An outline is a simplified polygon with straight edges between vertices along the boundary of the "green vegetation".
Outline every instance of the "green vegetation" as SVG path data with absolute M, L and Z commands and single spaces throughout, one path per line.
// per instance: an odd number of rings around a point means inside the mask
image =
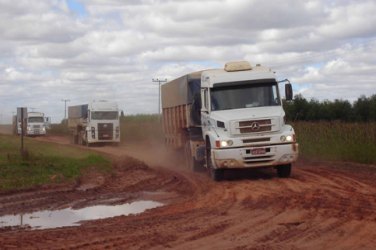
M 154 140 L 155 141 L 164 141 L 164 136 L 162 126 L 162 122 L 161 117 L 157 114 L 145 115 L 147 114 L 137 115 L 127 116 L 121 117 L 120 124 L 121 122 L 121 141 L 125 143 L 130 141 L 135 142 L 142 142 Z
M 300 157 L 305 158 L 311 158 L 325 160 L 347 161 L 371 164 L 376 164 L 376 94 L 369 97 L 361 96 L 352 104 L 346 100 L 324 101 L 320 102 L 314 99 L 307 101 L 302 95 L 297 95 L 292 102 L 283 102 L 287 120 L 292 122 L 296 132 L 298 141 L 300 145 Z
M 59 124 L 51 124 L 50 128 L 47 133 L 49 134 L 58 135 L 69 135 L 69 130 L 67 124 L 67 120 L 61 120 L 63 121 Z
M 355 123 L 333 122 L 295 122 L 293 125 L 297 135 L 297 139 L 299 143 L 300 156 L 303 158 L 324 160 L 347 161 L 369 164 L 376 164 L 376 123 Z
M 320 102 L 314 99 L 307 101 L 302 95 L 296 95 L 293 101 L 289 102 L 284 102 L 284 108 L 286 112 L 286 119 L 292 121 L 334 121 L 339 120 L 349 122 L 376 122 L 376 94 L 369 97 L 361 96 L 352 104 L 349 101 L 345 100 L 326 101 Z
M 59 183 L 73 181 L 87 168 L 93 168 L 104 173 L 110 171 L 111 167 L 110 161 L 99 155 L 88 151 L 56 144 L 40 142 L 33 140 L 29 138 L 25 138 L 25 151 L 22 158 L 20 154 L 20 141 L 19 137 L 12 136 L 0 135 L 0 190 L 25 189 L 40 185 L 54 183 Z

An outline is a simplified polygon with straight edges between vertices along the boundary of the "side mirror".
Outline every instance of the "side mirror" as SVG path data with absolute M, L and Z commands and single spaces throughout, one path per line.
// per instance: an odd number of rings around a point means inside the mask
M 208 106 L 208 100 L 207 102 L 208 94 L 208 90 L 206 89 L 201 89 L 201 112 L 208 113 L 209 113 Z
M 285 84 L 285 97 L 287 101 L 289 101 L 293 99 L 293 94 L 292 85 L 290 83 L 286 83 L 288 84 Z

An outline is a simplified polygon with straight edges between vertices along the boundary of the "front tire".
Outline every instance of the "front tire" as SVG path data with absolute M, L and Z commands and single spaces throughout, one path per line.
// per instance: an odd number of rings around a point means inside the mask
M 208 139 L 206 142 L 206 161 L 207 167 L 210 173 L 211 178 L 215 181 L 220 181 L 224 179 L 224 170 L 222 169 L 215 169 L 213 166 L 211 155 L 211 147 L 210 142 Z
M 288 165 L 282 165 L 277 167 L 277 174 L 279 178 L 286 178 L 290 177 L 291 173 L 291 164 L 286 164 Z
M 209 171 L 211 171 L 211 176 L 214 181 L 222 181 L 224 178 L 224 169 L 213 169 L 213 168 Z

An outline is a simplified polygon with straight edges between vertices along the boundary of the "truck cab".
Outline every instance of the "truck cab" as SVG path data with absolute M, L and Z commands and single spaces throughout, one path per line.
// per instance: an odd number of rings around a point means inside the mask
M 46 123 L 44 113 L 40 112 L 27 112 L 27 117 L 25 117 L 24 121 L 26 122 L 24 127 L 25 129 L 24 134 L 27 136 L 42 136 L 46 135 Z M 17 132 L 20 136 L 21 132 L 21 123 L 20 119 L 18 119 L 17 126 Z
M 104 142 L 106 141 L 111 142 L 115 142 L 119 143 L 120 141 L 119 113 L 117 104 L 113 102 L 101 101 L 94 101 L 89 104 L 88 115 L 88 126 L 86 127 L 87 137 L 87 143 Z
M 289 177 L 291 170 L 291 163 L 297 160 L 298 152 L 298 147 L 293 127 L 285 123 L 285 113 L 282 107 L 282 101 L 279 91 L 279 83 L 271 69 L 258 65 L 253 67 L 247 62 L 226 63 L 224 69 L 202 71 L 201 77 L 201 121 L 203 138 L 205 142 L 206 165 L 213 173 L 214 179 L 221 179 L 223 175 L 223 169 L 238 168 L 268 167 L 272 166 L 276 167 L 279 177 Z M 286 84 L 286 99 L 290 99 L 292 95 L 291 85 Z
M 72 142 L 76 144 L 87 145 L 87 146 L 99 143 L 111 143 L 120 144 L 120 131 L 119 112 L 117 103 L 103 100 L 99 101 L 93 101 L 88 104 L 78 105 L 68 107 L 68 127 L 72 135 Z

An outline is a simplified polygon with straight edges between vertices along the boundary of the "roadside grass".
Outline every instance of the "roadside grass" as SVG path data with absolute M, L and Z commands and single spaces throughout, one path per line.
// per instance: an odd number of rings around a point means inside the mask
M 61 183 L 66 182 L 74 182 L 80 176 L 82 172 L 89 167 L 101 172 L 106 173 L 111 172 L 111 165 L 110 161 L 98 154 L 86 150 L 74 148 L 67 146 L 50 143 L 36 141 L 26 137 L 24 142 L 25 148 L 25 152 L 22 158 L 20 152 L 20 137 L 5 135 L 0 135 L 0 191 L 26 189 L 45 184 Z
M 299 145 L 300 157 L 310 159 L 328 160 L 337 161 L 345 161 L 369 164 L 376 164 L 376 123 L 355 123 L 333 122 L 296 122 L 292 124 L 296 132 Z
M 121 117 L 120 121 L 121 125 L 121 140 L 123 143 L 132 142 L 148 142 L 152 141 L 163 142 L 164 140 L 164 136 L 162 126 L 162 122 L 161 117 L 157 114 L 140 114 L 138 115 L 134 115 Z

